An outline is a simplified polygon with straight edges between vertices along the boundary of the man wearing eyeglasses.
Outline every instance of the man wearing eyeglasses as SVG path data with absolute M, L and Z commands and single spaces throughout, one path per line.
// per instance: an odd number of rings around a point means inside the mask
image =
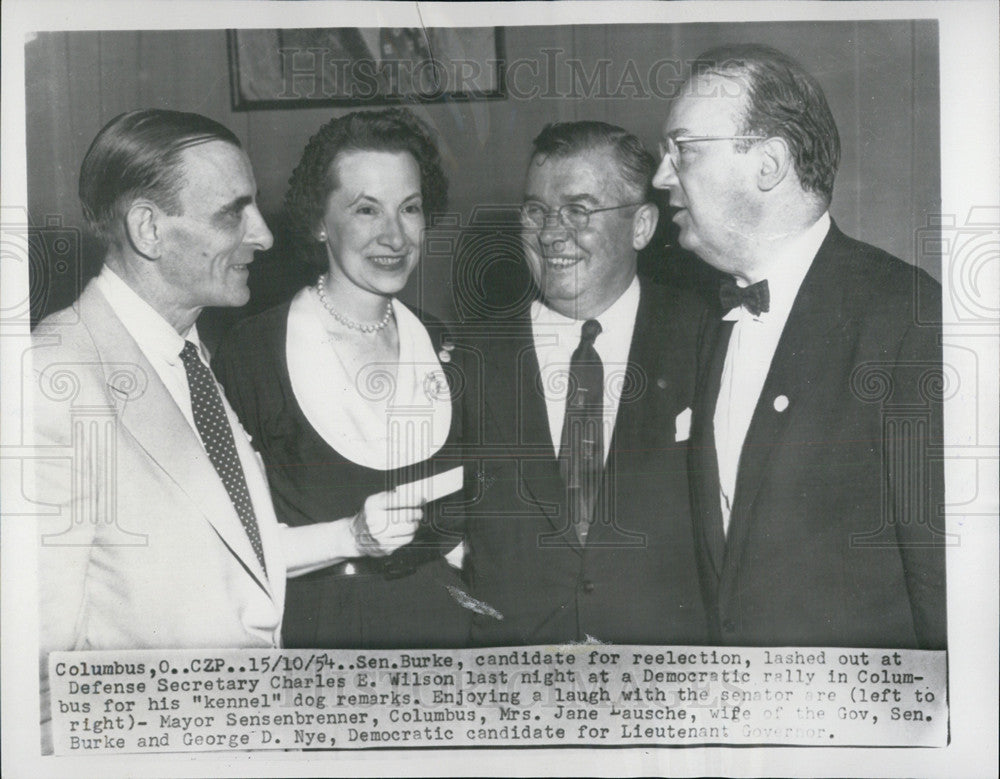
M 692 427 L 690 473 L 700 571 L 715 640 L 727 644 L 943 648 L 945 625 L 940 322 L 940 288 L 927 274 L 879 250 L 844 236 L 828 212 L 839 155 L 838 130 L 819 84 L 784 54 L 759 45 L 716 49 L 703 55 L 666 121 L 654 186 L 669 190 L 681 244 L 729 276 L 719 293 L 725 313 L 715 343 L 703 353 Z
M 617 126 L 589 121 L 548 125 L 536 138 L 526 177 L 521 223 L 526 260 L 539 293 L 529 310 L 490 326 L 490 332 L 470 344 L 482 362 L 467 374 L 465 430 L 476 465 L 467 504 L 466 569 L 476 611 L 472 640 L 479 645 L 546 644 L 592 640 L 621 643 L 700 643 L 708 635 L 695 565 L 686 476 L 685 442 L 694 382 L 695 337 L 702 308 L 691 298 L 636 278 L 637 254 L 651 239 L 659 214 L 648 198 L 655 161 L 636 138 Z

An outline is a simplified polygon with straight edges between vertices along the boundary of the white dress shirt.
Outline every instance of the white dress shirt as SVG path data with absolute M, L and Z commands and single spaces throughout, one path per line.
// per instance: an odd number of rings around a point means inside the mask
M 143 354 L 150 363 L 196 434 L 200 438 L 194 418 L 186 369 L 180 355 L 186 341 L 190 341 L 196 346 L 199 356 L 207 367 L 208 361 L 198 335 L 196 325 L 192 325 L 186 336 L 181 336 L 161 315 L 110 268 L 105 264 L 96 279 L 95 283 Z
M 194 419 L 186 370 L 180 356 L 185 340 L 191 341 L 198 348 L 199 356 L 207 366 L 208 360 L 194 325 L 183 337 L 112 270 L 105 265 L 94 282 L 152 366 L 201 442 Z M 330 522 L 298 527 L 289 527 L 276 523 L 263 464 L 257 454 L 258 462 L 241 461 L 259 525 L 274 523 L 278 526 L 281 547 L 288 576 L 297 576 L 340 561 L 354 553 L 350 523 Z M 251 439 L 238 423 L 232 433 Z M 228 406 L 222 387 L 218 387 L 224 404 Z
M 825 213 L 810 228 L 788 239 L 779 246 L 764 269 L 770 295 L 769 310 L 755 317 L 743 307 L 733 308 L 722 320 L 734 322 L 723 369 L 718 399 L 714 414 L 715 441 L 720 477 L 720 499 L 725 533 L 728 528 L 742 449 L 780 338 L 799 289 L 830 227 L 830 214 Z M 776 410 L 780 404 L 787 407 L 788 399 L 775 398 Z
M 555 454 L 559 456 L 572 354 L 579 345 L 584 321 L 568 318 L 535 301 L 531 308 L 532 329 L 534 346 L 539 365 L 551 437 Z M 607 460 L 624 382 L 620 380 L 624 377 L 640 298 L 640 283 L 635 277 L 631 284 L 613 304 L 595 319 L 600 323 L 602 330 L 595 340 L 594 346 L 603 363 L 604 377 L 604 456 Z

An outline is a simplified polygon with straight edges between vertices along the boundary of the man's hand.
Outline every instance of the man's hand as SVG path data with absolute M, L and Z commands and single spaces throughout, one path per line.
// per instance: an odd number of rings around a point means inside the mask
M 360 556 L 380 557 L 389 555 L 397 549 L 411 541 L 423 516 L 422 506 L 406 505 L 402 496 L 393 491 L 374 494 L 368 497 L 362 509 L 352 520 L 351 529 Z

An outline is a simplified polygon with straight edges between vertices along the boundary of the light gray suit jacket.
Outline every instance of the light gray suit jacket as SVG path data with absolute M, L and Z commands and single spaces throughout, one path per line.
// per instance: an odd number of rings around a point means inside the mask
M 35 401 L 31 428 L 36 448 L 34 496 L 48 511 L 40 523 L 39 562 L 42 655 L 61 649 L 278 647 L 287 574 L 276 521 L 261 463 L 231 409 L 225 404 L 259 524 L 267 569 L 265 576 L 229 497 L 196 434 L 151 365 L 97 288 L 91 283 L 74 306 L 47 317 L 33 333 L 33 386 L 26 391 Z

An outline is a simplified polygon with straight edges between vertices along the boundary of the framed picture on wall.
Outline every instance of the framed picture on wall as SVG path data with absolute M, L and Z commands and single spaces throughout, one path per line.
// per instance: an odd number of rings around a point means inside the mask
M 505 97 L 502 61 L 502 31 L 497 27 L 472 28 L 328 28 L 227 30 L 232 106 L 237 111 L 299 107 L 379 105 L 398 103 L 496 99 Z

